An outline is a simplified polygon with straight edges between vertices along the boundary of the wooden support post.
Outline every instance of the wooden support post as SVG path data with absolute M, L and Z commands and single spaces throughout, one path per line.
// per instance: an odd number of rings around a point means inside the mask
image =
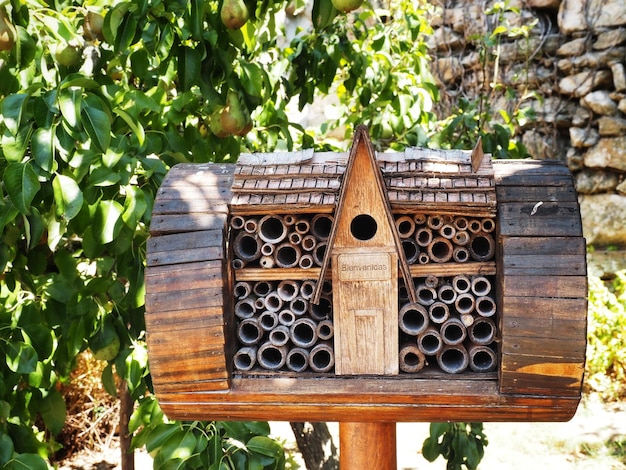
M 340 470 L 360 470 L 369 468 L 380 470 L 397 470 L 396 445 L 396 423 L 389 423 L 341 422 L 339 426 L 340 440 Z

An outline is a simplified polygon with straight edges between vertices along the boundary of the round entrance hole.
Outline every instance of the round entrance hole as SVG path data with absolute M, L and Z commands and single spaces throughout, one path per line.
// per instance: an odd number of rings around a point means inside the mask
M 373 217 L 367 214 L 362 214 L 353 218 L 350 226 L 351 234 L 357 239 L 363 241 L 369 240 L 375 236 L 377 231 L 377 223 Z

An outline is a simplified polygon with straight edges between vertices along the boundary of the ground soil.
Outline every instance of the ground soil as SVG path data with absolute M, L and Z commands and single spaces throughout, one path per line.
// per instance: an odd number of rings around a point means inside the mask
M 478 470 L 582 470 L 626 470 L 626 402 L 605 404 L 593 397 L 586 397 L 572 421 L 565 423 L 485 423 L 484 428 L 489 441 L 483 461 Z M 440 458 L 432 463 L 427 462 L 420 454 L 421 444 L 428 434 L 428 423 L 398 423 L 397 428 L 397 457 L 399 470 L 445 470 L 445 461 Z M 109 447 L 93 451 L 83 451 L 60 463 L 59 470 L 120 470 L 120 454 L 118 441 L 112 440 Z M 294 448 L 295 444 L 289 423 L 272 423 L 272 434 L 286 441 L 287 447 Z M 152 468 L 151 459 L 144 451 L 135 452 L 135 466 L 137 470 L 148 470 Z M 338 432 L 336 422 L 328 424 L 338 444 Z

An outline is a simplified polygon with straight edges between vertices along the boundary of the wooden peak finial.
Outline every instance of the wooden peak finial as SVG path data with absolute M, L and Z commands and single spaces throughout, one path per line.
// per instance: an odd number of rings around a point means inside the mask
M 484 153 L 482 149 L 482 138 L 480 135 L 476 144 L 471 154 L 471 164 L 473 172 L 477 172 L 481 164 L 484 157 Z

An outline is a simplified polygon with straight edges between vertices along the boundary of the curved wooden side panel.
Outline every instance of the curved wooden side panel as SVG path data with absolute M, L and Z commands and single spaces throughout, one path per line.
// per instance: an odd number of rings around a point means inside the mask
M 577 199 L 569 169 L 557 162 L 535 161 L 494 161 L 498 203 L 498 225 L 499 251 L 497 255 L 501 320 L 501 362 L 499 389 L 504 394 L 530 394 L 549 397 L 559 396 L 580 398 L 585 360 L 587 308 L 587 288 L 585 247 Z
M 226 251 L 225 234 L 234 165 L 203 164 L 199 165 L 178 165 L 172 168 L 166 177 L 156 198 L 147 250 L 146 291 L 146 324 L 150 364 L 155 388 L 157 395 L 180 392 L 228 390 L 229 386 L 228 343 L 228 320 L 232 312 L 228 273 L 225 267 Z

